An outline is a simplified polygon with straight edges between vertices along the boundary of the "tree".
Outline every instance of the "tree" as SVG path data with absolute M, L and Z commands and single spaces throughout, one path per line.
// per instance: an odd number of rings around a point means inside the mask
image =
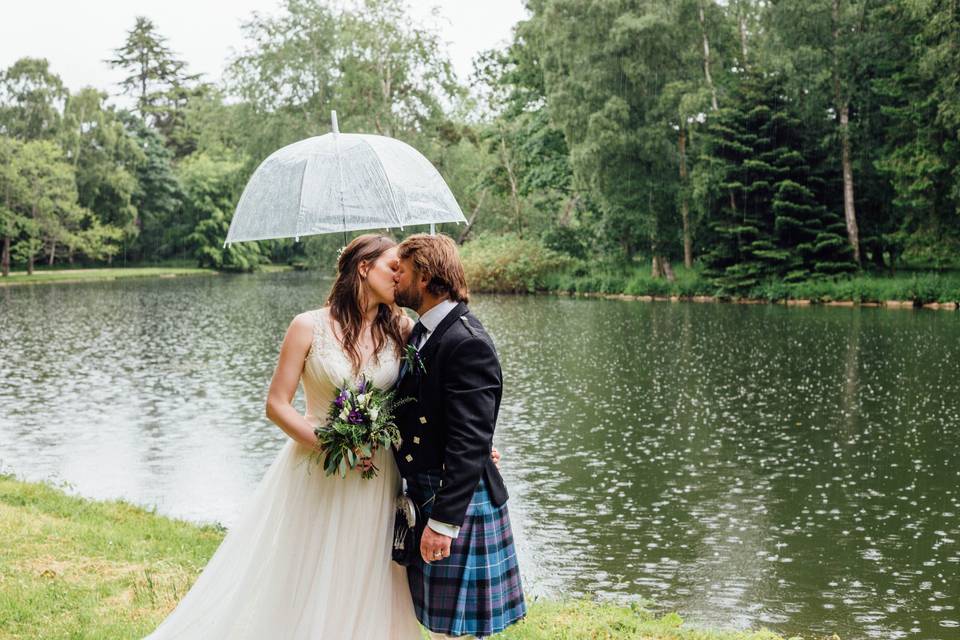
M 830 113 L 836 122 L 836 142 L 839 152 L 839 164 L 842 180 L 843 207 L 848 238 L 857 264 L 861 264 L 860 233 L 856 210 L 855 185 L 855 150 L 852 143 L 855 136 L 857 103 L 863 94 L 865 77 L 862 69 L 867 62 L 864 47 L 868 35 L 867 0 L 782 0 L 771 4 L 771 15 L 775 36 L 771 46 L 786 52 L 787 63 L 797 83 L 815 96 L 830 97 L 820 105 L 821 113 Z
M 766 73 L 755 67 L 743 74 L 736 91 L 730 96 L 731 105 L 709 119 L 709 140 L 704 165 L 714 164 L 713 174 L 721 178 L 714 189 L 713 228 L 715 235 L 711 249 L 705 257 L 707 273 L 723 290 L 733 293 L 744 293 L 771 278 L 795 281 L 838 275 L 855 269 L 852 250 L 843 238 L 846 225 L 821 202 L 823 184 L 810 164 L 806 153 L 808 145 L 803 124 L 779 74 Z
M 0 74 L 0 133 L 23 140 L 51 139 L 59 134 L 63 107 L 67 94 L 60 77 L 50 71 L 48 61 L 44 59 L 22 58 Z
M 418 130 L 444 119 L 440 98 L 452 99 L 461 92 L 438 32 L 410 20 L 407 0 L 362 0 L 355 10 L 343 12 L 339 21 L 343 26 L 338 30 L 342 51 L 339 62 L 340 79 L 336 87 L 336 103 L 356 128 L 390 136 Z
M 893 208 L 880 232 L 884 247 L 891 255 L 891 268 L 898 250 L 938 266 L 950 263 L 960 250 L 960 97 L 959 83 L 960 45 L 957 40 L 960 16 L 949 4 L 914 0 L 878 9 L 873 14 L 887 33 L 894 34 L 895 51 L 876 52 L 871 59 L 885 62 L 884 74 L 877 74 L 871 85 L 881 104 L 877 118 L 881 142 L 874 163 L 893 190 Z
M 61 143 L 66 152 L 65 157 L 74 167 L 80 205 L 94 214 L 99 226 L 113 228 L 125 241 L 135 237 L 142 226 L 133 198 L 138 188 L 136 173 L 137 166 L 145 162 L 145 157 L 136 139 L 130 134 L 113 108 L 105 106 L 106 94 L 89 87 L 69 96 L 65 107 Z M 115 234 L 100 235 L 105 240 Z
M 55 257 L 58 245 L 74 246 L 80 242 L 78 233 L 82 222 L 89 213 L 78 205 L 75 177 L 72 165 L 65 161 L 62 152 L 57 145 L 50 141 L 40 140 L 28 142 L 19 147 L 14 164 L 19 175 L 22 187 L 21 198 L 13 203 L 13 208 L 18 211 L 21 232 L 17 242 L 12 247 L 13 258 L 27 262 L 28 273 L 32 274 L 36 256 L 46 247 L 51 265 Z
M 106 61 L 113 67 L 121 69 L 130 74 L 120 82 L 124 94 L 134 97 L 140 117 L 163 132 L 168 138 L 175 139 L 174 133 L 182 121 L 182 110 L 186 101 L 194 91 L 188 86 L 200 76 L 186 74 L 186 62 L 176 58 L 151 20 L 138 15 L 134 26 L 128 33 L 125 43 L 114 51 L 114 57 Z
M 676 22 L 667 3 L 582 3 L 571 0 L 540 0 L 528 3 L 533 14 L 526 28 L 529 40 L 541 49 L 546 93 L 552 120 L 562 129 L 568 146 L 576 184 L 593 192 L 601 208 L 603 235 L 619 244 L 621 255 L 629 261 L 642 245 L 649 246 L 656 267 L 664 262 L 679 233 L 675 214 L 679 182 L 674 132 L 657 116 L 657 99 L 666 84 L 677 74 Z
M 238 179 L 242 166 L 240 162 L 213 158 L 201 153 L 183 160 L 178 167 L 179 178 L 184 194 L 181 211 L 183 223 L 193 227 L 186 239 L 192 247 L 199 266 L 227 270 L 252 271 L 265 260 L 257 243 L 241 243 L 223 247 L 236 201 L 242 185 Z
M 496 220 L 487 214 L 487 224 L 494 228 L 510 229 L 522 236 L 525 229 L 550 237 L 559 233 L 565 237 L 577 233 L 573 228 L 580 198 L 574 193 L 568 148 L 562 131 L 551 122 L 539 58 L 540 52 L 526 40 L 526 23 L 521 23 L 516 30 L 514 42 L 504 51 L 486 51 L 474 61 L 474 87 L 479 89 L 484 100 L 484 119 L 474 127 L 481 144 L 478 152 L 484 153 L 492 160 L 479 177 L 478 186 L 494 198 L 509 202 L 509 213 Z M 485 208 L 492 209 L 493 205 L 488 203 Z
M 233 59 L 228 70 L 228 87 L 246 103 L 241 117 L 248 125 L 247 149 L 252 162 L 260 160 L 275 149 L 301 138 L 329 131 L 331 109 L 338 110 L 341 129 L 385 134 L 403 139 L 416 139 L 422 132 L 433 130 L 445 121 L 439 99 L 452 97 L 459 91 L 437 33 L 414 23 L 401 0 L 367 0 L 351 8 L 335 9 L 317 0 L 286 0 L 283 12 L 276 16 L 256 16 L 243 26 L 248 39 L 258 44 Z
M 27 184 L 21 172 L 19 161 L 23 153 L 23 143 L 7 136 L 0 136 L 0 235 L 2 235 L 2 257 L 0 257 L 0 268 L 4 277 L 9 276 L 11 256 L 11 243 L 27 226 L 27 219 L 20 209 L 20 204 L 26 200 Z
M 132 196 L 132 204 L 137 208 L 140 231 L 133 247 L 134 254 L 141 259 L 156 260 L 170 257 L 186 249 L 186 236 L 192 231 L 195 220 L 185 224 L 181 218 L 183 193 L 173 167 L 173 153 L 165 146 L 163 136 L 132 114 L 122 114 L 121 118 L 128 133 L 136 142 L 143 154 L 142 161 L 135 166 L 136 189 Z

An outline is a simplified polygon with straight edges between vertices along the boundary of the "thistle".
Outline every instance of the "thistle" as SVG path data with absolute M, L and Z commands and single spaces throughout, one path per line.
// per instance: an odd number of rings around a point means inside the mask
M 405 352 L 403 359 L 411 371 L 415 371 L 419 374 L 426 374 L 426 369 L 418 349 L 412 345 L 408 344 L 405 348 Z
M 408 400 L 396 401 L 392 392 L 378 389 L 363 376 L 355 387 L 345 382 L 331 403 L 326 424 L 317 427 L 314 432 L 317 437 L 316 449 L 311 453 L 311 460 L 322 465 L 327 475 L 337 473 L 344 479 L 348 470 L 362 466 L 364 459 L 372 458 L 378 448 L 399 447 L 401 443 L 399 430 L 394 421 L 393 410 Z M 374 478 L 379 469 L 373 464 L 361 473 L 364 479 Z

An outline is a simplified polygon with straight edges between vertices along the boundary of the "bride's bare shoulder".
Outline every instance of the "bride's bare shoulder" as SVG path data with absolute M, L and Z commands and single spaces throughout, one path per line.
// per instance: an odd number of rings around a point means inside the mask
M 319 322 L 323 321 L 327 314 L 327 307 L 320 307 L 322 308 L 302 312 L 294 317 L 290 324 L 290 330 L 303 331 L 307 331 L 312 332 Z

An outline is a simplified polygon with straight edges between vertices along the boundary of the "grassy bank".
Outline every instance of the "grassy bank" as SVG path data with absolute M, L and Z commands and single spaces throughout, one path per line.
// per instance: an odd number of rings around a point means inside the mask
M 675 282 L 669 282 L 665 278 L 653 279 L 647 266 L 621 270 L 602 269 L 560 272 L 545 277 L 541 290 L 559 293 L 581 293 L 623 294 L 633 296 L 678 297 L 682 298 L 707 297 L 775 302 L 801 300 L 813 303 L 848 302 L 862 304 L 878 304 L 890 301 L 910 302 L 917 306 L 932 303 L 960 303 L 960 274 L 913 273 L 894 276 L 865 273 L 851 278 L 793 283 L 769 282 L 758 286 L 740 296 L 725 295 L 697 270 L 677 269 Z
M 0 640 L 27 639 L 35 640 L 139 638 L 151 631 L 182 597 L 223 537 L 223 529 L 171 520 L 122 502 L 97 502 L 69 496 L 52 487 L 0 476 Z M 767 632 L 730 632 L 688 629 L 675 614 L 657 618 L 640 609 L 585 602 L 538 602 L 532 603 L 528 619 L 499 636 L 505 640 L 779 640 L 780 636 Z
M 0 287 L 37 284 L 60 283 L 73 283 L 103 281 L 132 278 L 157 277 L 167 277 L 165 278 L 202 275 L 216 275 L 220 273 L 212 269 L 204 268 L 173 266 L 148 266 L 146 267 L 125 267 L 78 269 L 52 269 L 36 270 L 31 276 L 24 272 L 12 271 L 8 277 L 0 277 Z M 261 267 L 261 272 L 289 271 L 292 267 L 284 265 L 265 265 Z
M 175 267 L 134 267 L 130 268 L 118 267 L 116 268 L 82 269 L 48 270 L 36 271 L 30 276 L 25 272 L 11 272 L 9 276 L 0 278 L 0 286 L 12 286 L 36 284 L 90 282 L 132 278 L 155 277 L 171 277 L 199 275 L 217 275 L 216 271 L 210 269 Z
M 898 275 L 864 272 L 853 277 L 792 283 L 770 281 L 735 295 L 723 291 L 697 269 L 675 268 L 675 281 L 652 277 L 649 263 L 614 265 L 574 258 L 549 250 L 536 241 L 507 236 L 484 237 L 463 246 L 462 255 L 471 289 L 476 292 L 521 293 L 548 292 L 563 294 L 582 294 L 709 300 L 721 299 L 771 302 L 798 301 L 817 303 L 881 304 L 894 301 L 900 306 L 919 306 L 935 303 L 951 308 L 960 302 L 960 272 L 903 271 Z

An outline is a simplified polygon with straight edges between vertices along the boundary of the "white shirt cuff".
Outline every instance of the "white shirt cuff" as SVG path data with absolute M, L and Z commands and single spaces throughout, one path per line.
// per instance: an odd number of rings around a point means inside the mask
M 427 526 L 437 533 L 453 538 L 458 538 L 460 527 L 437 521 L 433 519 L 428 519 Z

